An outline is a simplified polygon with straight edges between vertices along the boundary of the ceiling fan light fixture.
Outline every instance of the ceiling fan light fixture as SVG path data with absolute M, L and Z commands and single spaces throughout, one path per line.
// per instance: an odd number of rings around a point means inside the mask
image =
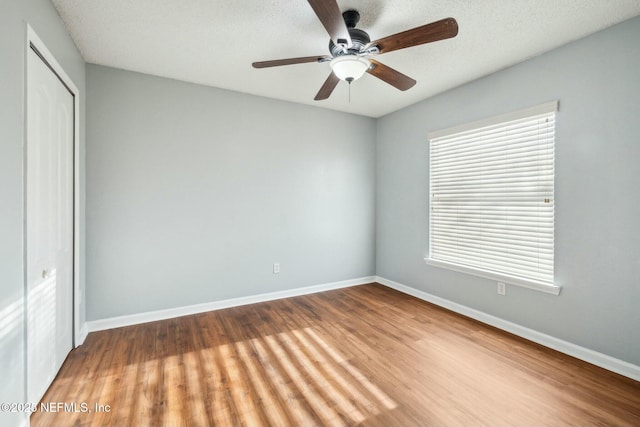
M 345 55 L 334 58 L 330 61 L 330 65 L 333 72 L 339 79 L 349 82 L 359 79 L 368 70 L 371 65 L 370 61 L 362 57 L 354 55 Z

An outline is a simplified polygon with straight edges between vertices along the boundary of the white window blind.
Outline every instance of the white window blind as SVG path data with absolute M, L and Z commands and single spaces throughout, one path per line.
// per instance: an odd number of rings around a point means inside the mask
M 554 132 L 557 101 L 511 114 L 430 135 L 430 260 L 437 261 L 469 269 L 513 278 L 517 281 L 553 286 L 554 268 Z

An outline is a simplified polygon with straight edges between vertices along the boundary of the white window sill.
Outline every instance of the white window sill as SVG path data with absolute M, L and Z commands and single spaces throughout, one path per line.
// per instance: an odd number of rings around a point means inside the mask
M 507 284 L 526 288 L 541 292 L 555 295 L 559 295 L 561 290 L 560 286 L 553 284 L 548 284 L 539 282 L 516 278 L 496 273 L 487 272 L 454 264 L 433 260 L 429 258 L 425 258 L 425 263 L 431 266 L 443 268 L 488 279 L 493 280 Z

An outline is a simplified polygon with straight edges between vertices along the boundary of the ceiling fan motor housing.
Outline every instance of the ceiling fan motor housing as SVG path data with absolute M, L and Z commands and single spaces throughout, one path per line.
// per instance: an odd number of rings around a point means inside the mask
M 365 31 L 355 28 L 360 19 L 360 15 L 358 11 L 354 10 L 346 10 L 342 15 L 352 41 L 352 46 L 346 50 L 341 44 L 336 45 L 331 39 L 329 45 L 329 50 L 332 56 L 336 57 L 344 55 L 355 54 L 360 53 L 370 41 L 370 37 Z
M 353 28 L 349 28 L 348 31 L 350 35 L 352 42 L 352 46 L 345 51 L 342 46 L 336 44 L 330 39 L 329 46 L 329 50 L 332 56 L 335 57 L 341 56 L 347 54 L 357 54 L 361 52 L 367 44 L 371 42 L 369 35 L 364 31 L 359 29 Z

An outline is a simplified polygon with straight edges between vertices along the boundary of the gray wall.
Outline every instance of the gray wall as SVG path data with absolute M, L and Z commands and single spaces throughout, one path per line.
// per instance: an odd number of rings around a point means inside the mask
M 0 5 L 0 317 L 0 402 L 18 402 L 26 400 L 23 308 L 24 304 L 23 209 L 24 179 L 23 171 L 24 157 L 24 87 L 26 44 L 26 23 L 30 24 L 81 91 L 81 141 L 84 142 L 84 108 L 85 64 L 49 0 L 1 0 Z M 0 425 L 12 426 L 26 420 L 21 414 L 0 412 Z M 84 227 L 84 216 L 80 220 Z
M 88 102 L 87 107 L 87 319 L 92 320 L 290 289 L 373 275 L 375 271 L 374 226 L 375 123 L 373 119 L 211 88 L 94 65 L 87 65 Z M 281 274 L 272 274 L 272 262 L 281 262 Z
M 445 93 L 379 119 L 377 123 L 377 256 L 376 263 L 378 275 L 640 366 L 640 224 L 640 77 L 640 18 L 636 18 L 513 67 Z M 423 258 L 428 254 L 428 132 L 549 101 L 560 100 L 556 135 L 556 280 L 563 288 L 559 297 L 510 286 L 506 297 L 497 296 L 495 282 L 425 265 Z

